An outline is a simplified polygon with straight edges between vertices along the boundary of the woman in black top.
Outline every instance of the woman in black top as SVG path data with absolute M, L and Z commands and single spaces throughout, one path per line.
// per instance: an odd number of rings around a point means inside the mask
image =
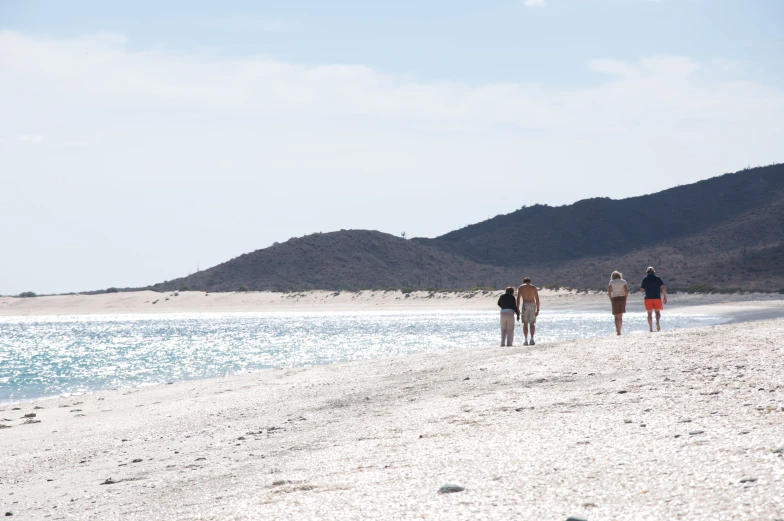
M 513 346 L 515 314 L 519 320 L 520 313 L 515 299 L 513 287 L 507 287 L 504 294 L 498 299 L 498 305 L 501 309 L 501 335 L 502 333 L 501 347 L 508 346 Z

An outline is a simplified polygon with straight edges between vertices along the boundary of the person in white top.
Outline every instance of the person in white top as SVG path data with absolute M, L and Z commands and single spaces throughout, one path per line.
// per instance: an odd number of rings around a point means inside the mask
M 621 335 L 623 315 L 626 311 L 626 303 L 628 295 L 628 286 L 626 281 L 622 278 L 622 274 L 617 270 L 612 273 L 608 289 L 608 293 L 612 306 L 612 313 L 615 318 L 616 335 Z

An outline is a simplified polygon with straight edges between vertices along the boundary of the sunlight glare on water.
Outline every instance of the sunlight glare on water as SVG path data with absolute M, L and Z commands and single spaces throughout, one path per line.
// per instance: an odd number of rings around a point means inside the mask
M 271 368 L 313 365 L 355 360 L 392 357 L 416 353 L 498 345 L 501 341 L 498 312 L 445 312 L 387 312 L 257 313 L 70 316 L 0 317 L 0 403 L 148 384 L 212 377 Z M 538 319 L 537 344 L 614 334 L 613 318 L 608 313 L 543 310 Z M 668 314 L 662 324 L 668 329 L 720 323 L 717 317 Z M 648 329 L 644 313 L 627 313 L 624 322 L 625 332 L 643 332 Z M 521 345 L 522 329 L 516 328 L 517 345 Z

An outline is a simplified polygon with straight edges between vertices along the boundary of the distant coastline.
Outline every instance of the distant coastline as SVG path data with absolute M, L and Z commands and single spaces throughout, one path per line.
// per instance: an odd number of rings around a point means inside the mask
M 247 292 L 206 293 L 189 291 L 159 292 L 150 291 L 42 296 L 32 298 L 0 297 L 0 316 L 136 313 L 221 312 L 238 312 L 338 310 L 360 311 L 377 309 L 382 310 L 495 310 L 497 298 L 502 291 L 480 290 L 458 292 L 408 291 L 361 291 Z M 667 308 L 700 312 L 701 307 L 710 306 L 710 313 L 728 314 L 756 309 L 784 309 L 784 295 L 777 293 L 690 294 L 686 293 L 674 293 Z M 603 292 L 562 289 L 541 289 L 542 302 L 545 309 L 604 310 L 607 306 L 607 296 Z M 642 301 L 634 293 L 629 302 L 629 310 L 642 309 Z

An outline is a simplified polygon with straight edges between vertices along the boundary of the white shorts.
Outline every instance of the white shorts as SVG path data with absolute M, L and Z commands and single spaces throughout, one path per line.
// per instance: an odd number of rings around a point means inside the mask
M 536 314 L 537 308 L 535 302 L 523 302 L 521 313 L 521 318 L 523 323 L 532 324 L 536 324 Z

